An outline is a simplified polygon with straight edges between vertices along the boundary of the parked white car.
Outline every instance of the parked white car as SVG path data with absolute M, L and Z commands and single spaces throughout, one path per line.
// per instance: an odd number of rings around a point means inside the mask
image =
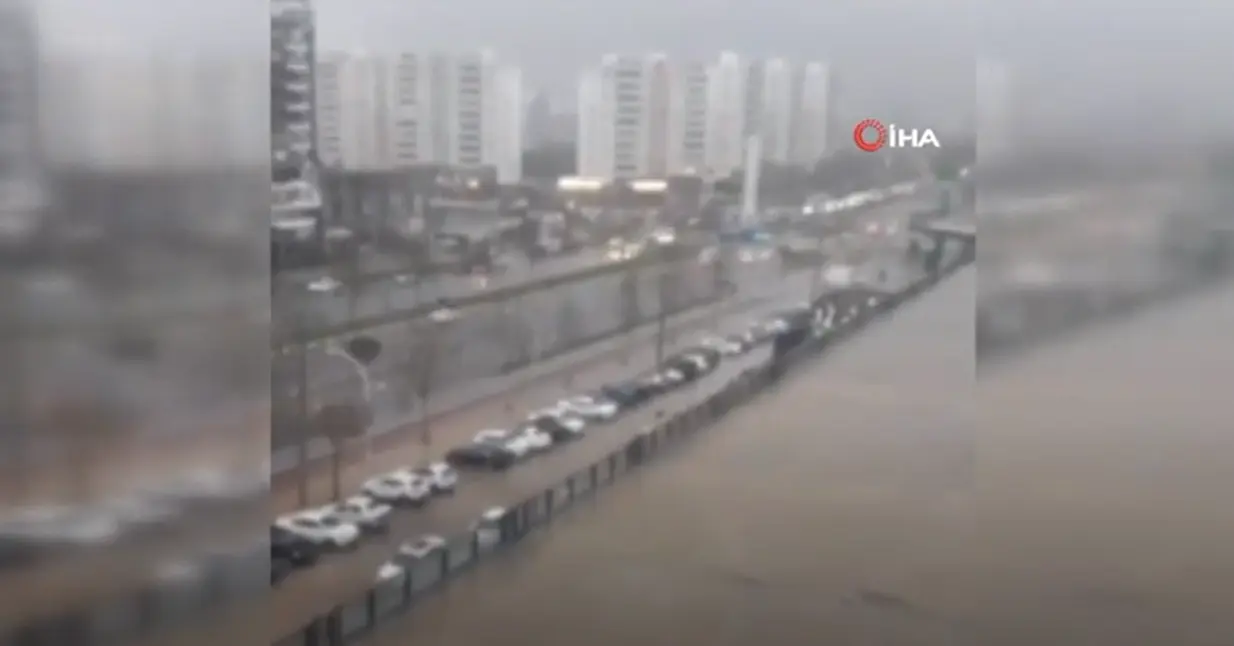
M 502 446 L 517 457 L 522 458 L 537 450 L 527 436 L 498 429 L 489 429 L 481 431 L 474 436 L 473 441 L 482 444 L 497 444 Z
M 362 489 L 365 494 L 378 501 L 393 505 L 423 506 L 431 498 L 433 491 L 431 482 L 406 471 L 394 471 L 371 479 L 365 482 Z
M 429 534 L 423 535 L 413 540 L 402 543 L 398 549 L 398 554 L 403 560 L 414 561 L 423 559 L 445 548 L 447 543 L 443 537 L 436 535 Z
M 484 511 L 476 521 L 472 524 L 471 529 L 476 534 L 478 543 L 481 548 L 490 548 L 498 544 L 501 539 L 501 521 L 507 513 L 506 508 L 495 506 Z
M 615 402 L 601 397 L 588 395 L 580 395 L 559 401 L 553 406 L 544 411 L 558 415 L 570 412 L 578 415 L 589 421 L 605 421 L 613 419 L 619 412 L 619 407 Z
M 354 524 L 366 531 L 375 532 L 385 532 L 389 527 L 389 516 L 392 510 L 390 505 L 379 502 L 371 496 L 363 495 L 356 495 L 341 502 L 328 505 L 324 510 L 342 522 Z
M 328 513 L 321 510 L 308 510 L 280 517 L 276 520 L 275 525 L 316 545 L 341 549 L 352 547 L 358 544 L 360 529 L 354 524 L 342 522 Z
M 704 347 L 711 348 L 726 356 L 734 356 L 742 354 L 744 350 L 743 345 L 735 341 L 720 337 L 714 336 L 709 336 L 704 338 L 700 341 L 700 345 Z
M 434 493 L 443 494 L 453 493 L 457 485 L 459 477 L 458 472 L 445 462 L 435 462 L 425 466 L 411 470 L 411 474 L 429 482 Z
M 479 443 L 491 442 L 500 443 L 506 442 L 510 437 L 510 433 L 503 429 L 486 429 L 476 433 L 473 439 L 474 442 Z
M 521 428 L 514 434 L 514 438 L 522 438 L 526 443 L 532 452 L 543 452 L 553 447 L 553 439 L 551 435 L 531 425 L 528 425 Z
M 550 415 L 560 424 L 567 429 L 575 433 L 580 433 L 584 431 L 587 425 L 586 419 L 582 416 L 572 411 L 568 411 Z
M 404 567 L 393 561 L 387 561 L 378 567 L 375 577 L 375 582 L 379 583 L 383 583 L 395 580 L 403 576 L 406 571 Z
M 344 284 L 330 276 L 324 276 L 307 283 L 307 290 L 317 293 L 332 293 L 342 288 Z

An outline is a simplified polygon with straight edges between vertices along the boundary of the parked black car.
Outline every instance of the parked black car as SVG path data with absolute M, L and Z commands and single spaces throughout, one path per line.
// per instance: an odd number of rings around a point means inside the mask
M 724 337 L 725 341 L 733 344 L 739 347 L 741 353 L 748 353 L 755 345 L 753 336 L 747 333 L 741 334 L 734 334 Z
M 683 356 L 679 356 L 668 359 L 665 363 L 665 368 L 675 370 L 683 375 L 685 382 L 691 382 L 696 380 L 704 374 L 703 369 L 695 361 Z
M 540 431 L 549 434 L 554 443 L 558 443 L 570 441 L 581 437 L 581 432 L 568 427 L 559 419 L 551 415 L 542 415 L 531 418 L 528 422 L 529 425 L 533 426 Z
M 631 380 L 603 386 L 600 391 L 605 397 L 615 402 L 622 409 L 630 409 L 635 408 L 649 401 L 655 394 L 655 388 L 640 380 Z
M 270 527 L 270 555 L 272 561 L 284 561 L 294 567 L 305 567 L 314 564 L 320 555 L 320 547 L 290 532 L 278 527 Z
M 280 558 L 272 558 L 270 562 L 271 569 L 270 580 L 271 585 L 278 585 L 297 569 L 297 566 L 286 559 Z
M 446 461 L 454 467 L 479 468 L 497 470 L 504 470 L 509 468 L 517 461 L 518 457 L 514 452 L 498 444 L 479 442 L 451 449 L 446 456 Z

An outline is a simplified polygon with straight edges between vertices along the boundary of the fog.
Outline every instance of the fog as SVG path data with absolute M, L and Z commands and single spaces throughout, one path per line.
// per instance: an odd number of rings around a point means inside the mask
M 1226 526 L 1200 522 L 1221 512 L 1215 492 L 1234 483 L 1228 440 L 1230 408 L 1213 385 L 1229 384 L 1234 368 L 1211 325 L 1229 320 L 1228 310 L 1205 310 L 1194 303 L 1229 298 L 1234 250 L 1234 4 L 1208 0 L 984 0 L 729 0 L 589 2 L 574 0 L 315 0 L 318 51 L 467 51 L 490 47 L 522 70 L 526 92 L 547 91 L 556 112 L 574 112 L 578 74 L 608 52 L 664 51 L 676 60 L 712 60 L 722 51 L 833 64 L 835 155 L 852 152 L 848 124 L 870 115 L 945 131 L 944 148 L 976 142 L 976 161 L 965 181 L 976 195 L 972 212 L 941 214 L 976 222 L 980 239 L 974 302 L 963 305 L 974 329 L 972 393 L 955 395 L 969 405 L 1019 396 L 1026 412 L 1016 417 L 980 416 L 969 426 L 978 463 L 987 426 L 1019 424 L 1019 431 L 1127 428 L 1129 418 L 1157 417 L 1148 433 L 1175 433 L 1179 439 L 1145 439 L 1125 464 L 1117 461 L 1121 438 L 1095 433 L 1088 451 L 1069 452 L 1065 438 L 1008 444 L 1021 452 L 1014 464 L 992 461 L 973 478 L 1000 478 L 1000 463 L 1021 479 L 1054 472 L 1052 460 L 1114 470 L 1140 498 L 1135 518 L 1175 524 L 1171 554 L 1202 544 Z M 117 501 L 159 499 L 196 487 L 213 495 L 209 516 L 193 512 L 139 547 L 111 552 L 119 537 L 101 529 L 90 552 L 41 562 L 49 569 L 0 574 L 0 642 L 18 627 L 116 600 L 118 590 L 148 589 L 166 567 L 220 562 L 228 584 L 196 618 L 267 595 L 264 548 L 269 460 L 270 287 L 271 83 L 270 5 L 249 0 L 0 0 L 0 527 L 82 518 L 113 528 Z M 1029 395 L 1016 370 L 1059 355 L 1063 343 L 1114 338 L 1118 350 L 1092 354 L 1084 373 L 1060 359 L 1049 369 L 1074 376 Z M 1043 552 L 1082 521 L 1048 496 L 1035 502 Z M 1230 570 L 1230 552 L 1213 548 L 1156 580 Z M 1190 461 L 1198 465 L 1193 488 L 1145 498 L 1155 478 L 1182 478 Z M 1133 567 L 1150 549 L 1137 543 L 1135 557 L 1103 563 L 1110 571 Z M 1128 339 L 1114 332 L 1144 319 L 1159 326 Z M 1184 498 L 1197 503 L 1176 515 L 1148 513 Z M 1169 374 L 1158 383 L 1134 379 L 1155 365 Z M 1085 401 L 1084 418 L 1063 415 L 1079 398 Z M 1116 506 L 1118 496 L 1103 491 L 1092 500 Z M 1169 456 L 1167 468 L 1150 466 L 1156 454 Z

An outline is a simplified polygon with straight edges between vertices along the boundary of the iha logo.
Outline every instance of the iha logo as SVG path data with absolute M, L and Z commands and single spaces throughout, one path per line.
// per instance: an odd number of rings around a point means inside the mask
M 865 119 L 857 123 L 853 131 L 854 144 L 861 150 L 868 152 L 873 152 L 881 149 L 885 146 L 892 148 L 908 148 L 939 147 L 940 143 L 934 132 L 930 129 L 905 129 L 892 124 L 885 125 L 877 119 Z

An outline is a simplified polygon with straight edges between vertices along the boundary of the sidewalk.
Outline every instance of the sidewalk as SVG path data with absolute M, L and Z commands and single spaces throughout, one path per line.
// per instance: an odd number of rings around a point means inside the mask
M 530 368 L 523 374 L 483 382 L 435 406 L 427 424 L 429 442 L 419 431 L 417 419 L 356 442 L 345 449 L 341 481 L 344 493 L 357 490 L 363 481 L 374 474 L 435 459 L 450 447 L 467 442 L 480 429 L 513 425 L 522 420 L 527 411 L 552 403 L 568 392 L 582 392 L 649 369 L 655 363 L 655 324 L 585 350 L 586 355 L 569 355 Z M 735 330 L 761 312 L 766 312 L 802 299 L 808 286 L 807 276 L 792 276 L 769 294 L 742 299 L 679 315 L 671 323 L 666 334 L 666 353 L 687 345 L 709 330 Z M 298 496 L 303 471 L 281 473 L 271 482 L 273 510 L 278 513 L 329 502 L 332 488 L 332 460 L 322 457 L 307 469 L 308 498 L 303 505 Z

